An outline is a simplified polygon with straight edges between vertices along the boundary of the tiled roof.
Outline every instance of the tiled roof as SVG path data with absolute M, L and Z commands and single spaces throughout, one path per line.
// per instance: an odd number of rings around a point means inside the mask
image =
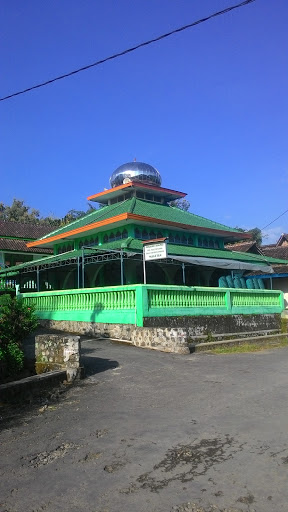
M 286 245 L 284 246 L 277 246 L 279 247 L 274 246 L 268 247 L 270 246 L 264 246 L 263 248 L 261 247 L 263 254 L 269 257 L 284 259 L 284 260 L 287 259 L 288 261 L 288 246 Z
M 257 250 L 258 254 L 260 253 L 259 249 L 255 241 L 254 240 L 252 241 L 247 241 L 237 242 L 233 244 L 225 244 L 225 247 L 230 250 L 235 250 L 241 252 L 250 252 L 252 248 Z
M 0 236 L 6 236 L 27 239 L 36 239 L 41 237 L 51 231 L 51 226 L 43 225 L 37 225 L 28 223 L 24 223 L 0 220 Z
M 286 233 L 282 233 L 282 234 L 278 240 L 276 244 L 277 247 L 282 245 L 283 242 L 287 243 L 288 241 L 288 234 Z
M 4 238 L 0 238 L 0 250 L 3 251 L 23 252 L 27 253 L 36 254 L 50 254 L 53 252 L 51 249 L 45 248 L 39 248 L 35 247 L 31 248 L 28 248 L 25 241 L 24 240 L 14 239 Z
M 225 231 L 233 233 L 239 233 L 238 230 L 194 214 L 189 212 L 184 211 L 178 208 L 146 201 L 137 198 L 132 198 L 125 201 L 113 204 L 94 211 L 75 221 L 67 225 L 57 229 L 42 237 L 41 240 L 54 236 L 66 233 L 74 229 L 78 229 L 93 223 L 105 220 L 124 213 L 131 213 L 165 221 L 179 223 L 199 227 L 204 229 L 211 229 Z

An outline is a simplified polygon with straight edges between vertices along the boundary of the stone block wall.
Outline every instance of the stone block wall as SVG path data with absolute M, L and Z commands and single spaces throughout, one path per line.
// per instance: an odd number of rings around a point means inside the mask
M 139 327 L 129 324 L 114 324 L 94 323 L 71 321 L 66 321 L 40 320 L 41 326 L 71 333 L 83 334 L 98 338 L 108 338 L 127 341 L 136 346 L 144 348 L 148 348 L 168 352 L 183 353 L 189 353 L 189 349 L 187 341 L 187 333 L 185 329 L 179 328 L 157 328 L 159 327 L 151 328 Z
M 250 332 L 265 330 L 281 330 L 281 315 L 278 313 L 274 313 L 270 314 L 258 314 L 218 315 L 204 316 L 160 317 L 144 318 L 144 327 L 158 327 L 177 328 L 181 327 L 187 331 L 189 337 L 204 335 L 210 332 L 212 334 L 233 333 Z
M 164 317 L 150 318 L 148 324 L 144 327 L 139 327 L 129 324 L 113 324 L 95 323 L 76 321 L 63 321 L 41 320 L 41 324 L 45 327 L 73 333 L 89 335 L 98 338 L 108 338 L 127 341 L 136 346 L 144 348 L 148 348 L 168 352 L 172 352 L 182 354 L 189 353 L 189 344 L 200 341 L 200 337 L 204 337 L 229 333 L 238 337 L 242 332 L 247 336 L 252 335 L 256 332 L 265 334 L 265 331 L 280 331 L 281 327 L 281 314 L 264 314 L 262 315 L 229 315 L 189 317 Z
M 67 381 L 72 380 L 79 376 L 80 368 L 80 337 L 76 336 L 56 334 L 45 334 L 41 335 L 37 335 L 35 339 L 35 358 L 36 360 L 35 365 L 36 373 L 39 374 L 54 370 L 66 370 L 67 374 Z

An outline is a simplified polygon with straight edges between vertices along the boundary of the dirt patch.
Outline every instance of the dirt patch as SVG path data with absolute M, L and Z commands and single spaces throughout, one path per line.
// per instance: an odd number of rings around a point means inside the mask
M 107 464 L 104 468 L 104 472 L 105 471 L 109 473 L 113 473 L 117 471 L 122 468 L 125 464 L 124 462 L 115 462 L 108 465 Z
M 214 505 L 209 506 L 204 508 L 201 506 L 197 504 L 189 502 L 176 506 L 174 506 L 171 510 L 171 512 L 240 512 L 240 510 L 239 509 L 231 508 L 221 508 L 221 509 Z
M 28 466 L 30 467 L 37 468 L 55 462 L 57 459 L 62 458 L 66 455 L 69 450 L 77 446 L 72 443 L 63 443 L 56 448 L 56 449 L 49 452 L 45 451 L 35 455 L 35 456 L 28 460 Z M 26 465 L 25 463 L 22 465 Z
M 232 457 L 233 453 L 242 449 L 242 446 L 237 446 L 233 438 L 227 435 L 223 438 L 203 439 L 198 442 L 186 445 L 179 445 L 170 449 L 162 461 L 153 467 L 153 470 L 139 476 L 137 480 L 141 488 L 149 489 L 152 492 L 157 492 L 167 486 L 171 482 L 178 480 L 183 483 L 190 482 L 201 475 L 205 475 L 210 468 L 216 464 L 219 464 Z

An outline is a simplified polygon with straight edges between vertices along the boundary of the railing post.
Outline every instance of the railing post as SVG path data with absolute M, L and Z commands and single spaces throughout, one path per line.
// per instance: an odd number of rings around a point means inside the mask
M 40 279 L 39 272 L 39 268 L 38 266 L 36 271 L 37 273 L 36 277 L 37 279 L 37 292 L 41 291 L 40 290 Z
M 231 292 L 227 288 L 225 296 L 225 300 L 227 311 L 231 313 L 232 311 L 231 296 Z
M 284 295 L 283 291 L 279 291 L 279 304 L 281 308 L 282 311 L 284 311 L 285 307 Z
M 147 291 L 147 287 L 144 285 L 136 285 L 135 290 L 136 288 L 135 297 L 135 301 L 136 315 L 135 313 L 136 326 L 144 327 L 143 326 L 143 319 L 146 315 L 148 310 L 148 306 L 147 302 L 148 300 Z
M 82 246 L 82 288 L 86 287 L 85 286 L 85 263 L 84 258 L 85 256 L 84 249 Z

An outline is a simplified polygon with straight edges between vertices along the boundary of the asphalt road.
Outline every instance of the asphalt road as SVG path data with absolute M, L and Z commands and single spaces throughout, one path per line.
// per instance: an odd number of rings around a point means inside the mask
M 82 346 L 88 377 L 77 386 L 69 387 L 57 398 L 52 396 L 48 403 L 36 404 L 20 410 L 2 407 L 2 417 L 0 473 L 0 512 L 173 512 L 237 512 L 279 512 L 288 510 L 288 416 L 287 411 L 288 369 L 288 349 L 277 349 L 250 354 L 224 355 L 193 354 L 186 356 L 166 354 L 113 343 L 109 341 L 85 340 Z

